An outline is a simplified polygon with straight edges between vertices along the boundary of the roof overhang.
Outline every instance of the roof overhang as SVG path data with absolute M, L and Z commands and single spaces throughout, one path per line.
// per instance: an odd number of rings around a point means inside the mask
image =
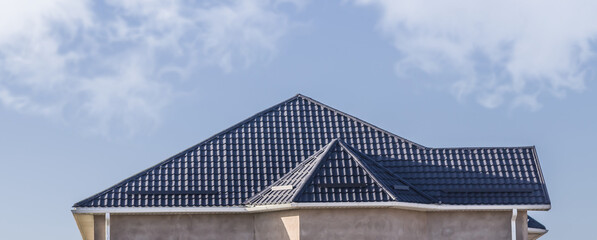
M 538 234 L 542 235 L 548 232 L 549 231 L 545 229 L 535 228 L 528 228 L 528 233 L 533 234 Z
M 528 228 L 528 238 L 531 239 L 537 239 L 544 235 L 549 231 L 545 229 L 535 228 Z
M 277 211 L 295 209 L 339 208 L 393 208 L 420 211 L 498 211 L 515 209 L 522 210 L 533 210 L 546 211 L 550 209 L 552 205 L 459 205 L 437 204 L 427 204 L 400 202 L 374 202 L 358 203 L 350 202 L 328 203 L 316 202 L 318 203 L 295 203 L 268 205 L 246 206 L 222 207 L 76 207 L 72 209 L 73 214 L 101 214 L 105 213 L 118 214 L 154 214 L 201 213 L 251 213 Z

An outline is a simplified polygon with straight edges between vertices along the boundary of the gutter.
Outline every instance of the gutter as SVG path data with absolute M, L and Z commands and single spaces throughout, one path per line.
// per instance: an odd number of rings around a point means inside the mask
M 546 211 L 551 209 L 551 205 L 457 205 L 412 203 L 402 202 L 370 202 L 364 203 L 346 202 L 324 203 L 318 202 L 316 203 L 295 203 L 262 205 L 253 205 L 229 207 L 76 207 L 72 209 L 72 214 L 102 214 L 106 213 L 121 214 L 159 214 L 182 213 L 249 213 L 279 211 L 283 210 L 296 209 L 331 208 L 392 208 L 422 211 L 503 211 L 515 209 L 526 211 L 539 210 Z
M 362 203 L 355 203 L 344 202 L 340 203 L 293 203 L 292 205 L 298 208 L 395 208 L 412 210 L 423 211 L 452 211 L 456 210 L 465 211 L 477 211 L 481 210 L 494 211 L 498 211 L 515 209 L 530 210 L 547 210 L 551 209 L 551 205 L 458 205 L 436 204 L 426 204 L 402 202 L 384 202 Z
M 102 214 L 107 213 L 124 214 L 133 213 L 131 214 L 140 213 L 151 213 L 155 214 L 166 213 L 240 213 L 247 212 L 245 207 L 76 207 L 71 210 L 73 214 Z

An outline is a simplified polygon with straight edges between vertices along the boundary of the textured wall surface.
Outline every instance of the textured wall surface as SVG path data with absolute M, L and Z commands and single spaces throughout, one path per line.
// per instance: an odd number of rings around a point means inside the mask
M 248 214 L 242 214 L 228 215 L 224 214 L 218 215 L 208 214 L 186 214 L 184 215 L 113 215 L 111 217 L 111 237 L 116 240 L 120 239 L 157 240 L 168 240 L 189 239 L 212 240 L 227 239 L 250 240 L 254 239 L 253 232 L 253 216 Z
M 261 213 L 255 215 L 255 239 L 264 240 L 296 240 L 300 239 L 300 222 L 299 211 L 281 211 L 279 212 Z
M 438 239 L 504 240 L 511 238 L 511 211 L 428 212 L 378 208 L 376 209 L 313 209 L 295 210 L 248 214 L 188 214 L 166 215 L 124 215 L 112 214 L 111 219 L 111 239 L 187 239 L 292 240 L 339 239 L 425 239 L 429 240 Z M 527 240 L 526 212 L 521 210 L 517 219 L 518 240 Z M 95 240 L 104 239 L 104 216 L 95 215 Z
M 502 212 L 434 212 L 428 213 L 427 222 L 428 226 L 429 239 L 444 239 L 448 240 L 452 239 L 456 240 L 461 239 L 497 240 L 511 239 L 511 211 L 504 211 Z
M 520 211 L 518 212 L 517 221 L 517 239 L 520 240 L 528 240 L 529 236 L 528 235 L 528 227 L 527 218 L 528 220 L 527 212 L 525 211 Z
M 105 219 L 104 215 L 95 215 L 94 218 L 94 239 L 98 240 L 102 240 L 105 239 Z
M 392 209 L 320 209 L 318 210 L 304 210 L 300 212 L 301 222 L 301 240 L 328 239 L 426 239 L 426 213 L 420 212 Z

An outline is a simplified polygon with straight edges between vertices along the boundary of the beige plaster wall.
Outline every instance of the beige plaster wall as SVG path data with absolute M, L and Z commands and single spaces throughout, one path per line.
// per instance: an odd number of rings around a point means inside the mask
M 315 209 L 313 210 L 301 210 L 300 214 L 301 222 L 301 240 L 328 239 L 425 239 L 426 214 L 422 212 L 411 211 L 395 209 Z
M 518 214 L 516 222 L 517 238 L 515 239 L 520 240 L 528 240 L 529 236 L 528 235 L 528 225 L 527 218 L 528 220 L 527 212 L 525 211 L 519 211 Z
M 161 215 L 111 215 L 111 239 L 199 239 L 280 240 L 351 239 L 415 239 L 420 240 L 449 239 L 500 240 L 510 239 L 511 233 L 511 211 L 499 211 L 485 212 L 477 211 L 455 212 L 426 212 L 395 209 L 309 209 L 247 214 L 183 214 Z M 519 233 L 517 239 L 525 240 L 527 236 L 526 221 L 526 212 L 521 211 L 517 220 Z M 94 221 L 96 240 L 104 239 L 104 216 L 96 215 Z
M 264 240 L 300 240 L 300 222 L 299 211 L 294 211 L 284 211 L 264 213 L 255 214 L 255 218 L 254 222 L 255 226 L 255 239 Z
M 247 214 L 189 214 L 167 215 L 119 215 L 113 214 L 111 217 L 111 239 L 149 240 L 153 239 L 160 240 L 174 239 L 179 240 L 189 239 L 206 240 L 234 239 L 243 240 L 253 240 L 253 215 Z
M 494 212 L 429 212 L 427 218 L 428 222 L 428 239 L 441 239 L 452 240 L 467 239 L 490 240 L 502 240 L 511 239 L 511 211 L 496 211 Z
M 105 239 L 105 216 L 103 215 L 94 215 L 94 239 L 97 240 L 101 240 Z
M 527 212 L 525 211 L 518 211 L 518 216 L 516 219 L 516 239 L 521 240 L 528 240 L 529 236 L 529 224 L 527 220 L 528 219 Z

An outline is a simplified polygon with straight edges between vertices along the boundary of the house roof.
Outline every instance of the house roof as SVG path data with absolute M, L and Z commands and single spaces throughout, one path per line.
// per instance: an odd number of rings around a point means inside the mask
M 435 203 L 439 201 L 427 195 L 395 174 L 364 154 L 359 152 L 340 140 L 336 139 L 302 162 L 296 167 L 277 181 L 258 194 L 248 200 L 246 204 L 257 205 L 282 204 L 296 202 L 380 202 L 395 201 L 421 203 Z
M 546 227 L 542 224 L 530 216 L 527 215 L 528 220 L 527 222 L 528 224 L 528 228 L 533 228 L 546 230 Z
M 298 175 L 305 174 L 315 178 L 324 165 L 329 162 L 359 164 L 357 168 L 350 168 L 368 179 L 365 184 L 380 195 L 365 201 L 423 201 L 430 198 L 442 203 L 467 205 L 546 204 L 550 203 L 545 184 L 534 147 L 480 148 L 428 148 L 408 140 L 302 95 L 296 95 L 241 122 L 103 191 L 77 203 L 73 207 L 160 207 L 241 206 L 257 194 L 270 196 L 263 192 L 282 181 L 297 181 L 312 184 Z M 317 158 L 325 146 L 333 144 L 343 157 Z M 292 201 L 315 201 L 326 194 L 306 191 L 306 186 L 300 196 Z M 409 191 L 393 189 L 393 181 L 409 186 Z M 336 166 L 324 169 L 340 169 Z M 348 197 L 341 200 L 353 201 Z

